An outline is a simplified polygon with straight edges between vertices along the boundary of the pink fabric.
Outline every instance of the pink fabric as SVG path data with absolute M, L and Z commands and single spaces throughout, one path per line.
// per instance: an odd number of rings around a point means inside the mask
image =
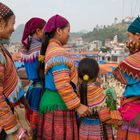
M 46 22 L 46 21 L 40 18 L 31 18 L 25 25 L 25 26 L 22 38 L 22 43 L 24 46 L 25 48 L 27 44 L 28 37 L 33 35 L 36 31 L 36 29 L 41 28 L 43 28 L 45 26 Z
M 67 25 L 68 24 L 70 23 L 67 21 L 68 20 L 63 17 L 59 15 L 56 15 L 50 18 L 45 26 L 44 31 L 45 33 L 49 33 L 56 30 L 58 28 L 60 28 Z
M 130 102 L 121 107 L 119 110 L 122 116 L 123 120 L 129 122 L 133 119 L 134 119 L 135 116 L 140 113 L 140 101 L 133 101 L 135 102 Z

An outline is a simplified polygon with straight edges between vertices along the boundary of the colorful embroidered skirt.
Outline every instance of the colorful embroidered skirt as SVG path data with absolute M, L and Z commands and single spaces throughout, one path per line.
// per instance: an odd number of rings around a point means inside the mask
M 140 127 L 138 128 L 139 127 L 134 127 L 131 123 L 125 122 L 123 122 L 123 125 L 118 129 L 117 136 L 117 140 L 140 140 Z
M 72 111 L 67 110 L 67 108 L 65 104 L 57 91 L 53 91 L 46 89 L 42 97 L 40 104 L 39 112 L 41 113 L 39 117 L 38 128 L 38 140 L 78 140 L 78 131 L 77 124 L 76 115 L 75 111 L 71 110 Z
M 77 125 L 76 116 L 74 111 L 69 111 L 55 110 L 57 111 L 52 111 L 45 114 L 42 114 L 39 116 L 39 120 L 38 125 L 39 123 L 38 130 L 38 140 L 78 140 L 78 132 Z
M 79 132 L 79 140 L 113 140 L 113 132 L 111 126 L 102 124 L 99 119 L 86 118 L 82 118 L 84 119 L 81 119 Z
M 37 127 L 38 114 L 39 106 L 40 101 L 43 94 L 43 87 L 41 83 L 39 82 L 33 82 L 32 86 L 31 84 L 28 90 L 26 95 L 26 99 L 27 99 L 29 104 L 31 108 L 31 110 L 26 110 L 26 116 L 28 119 L 31 125 L 31 126 L 32 129 L 36 129 Z

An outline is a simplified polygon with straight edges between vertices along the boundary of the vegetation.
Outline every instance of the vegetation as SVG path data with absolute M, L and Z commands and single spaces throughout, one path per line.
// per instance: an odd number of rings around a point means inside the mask
M 129 23 L 127 22 L 122 21 L 121 23 L 109 25 L 110 26 L 103 26 L 99 27 L 98 25 L 93 29 L 94 30 L 90 32 L 86 34 L 85 34 L 82 36 L 84 40 L 90 42 L 94 40 L 101 40 L 103 43 L 104 45 L 105 40 L 108 39 L 112 40 L 115 35 L 119 36 L 118 37 L 118 41 L 121 42 L 125 42 L 127 39 L 127 28 Z

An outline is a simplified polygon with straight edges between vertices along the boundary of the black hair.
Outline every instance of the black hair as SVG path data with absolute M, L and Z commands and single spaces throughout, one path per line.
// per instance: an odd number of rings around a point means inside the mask
M 6 26 L 8 22 L 10 17 L 14 15 L 13 11 L 11 9 L 6 15 L 2 17 L 6 24 Z
M 42 45 L 40 51 L 40 55 L 46 56 L 45 55 L 46 50 L 47 52 L 48 43 L 49 45 L 49 40 L 54 37 L 55 33 L 55 31 L 49 33 L 45 33 L 42 41 Z M 39 80 L 44 81 L 44 72 L 45 66 L 44 62 L 40 62 L 39 60 L 38 70 L 38 74 Z
M 80 83 L 80 87 L 79 88 L 81 103 L 87 105 L 87 83 L 92 80 L 96 81 L 96 79 L 98 76 L 99 70 L 99 66 L 96 60 L 91 58 L 86 58 L 82 59 L 79 63 L 78 68 L 78 77 L 81 79 L 82 83 Z M 88 75 L 89 77 L 89 79 L 87 81 L 83 79 L 84 75 Z
M 42 41 L 42 47 L 41 45 L 40 55 L 41 55 L 45 56 L 45 52 L 46 53 L 49 42 L 49 40 L 53 38 L 56 32 L 56 30 L 53 30 L 53 31 L 49 33 L 45 33 Z M 39 62 L 38 69 L 38 74 L 39 80 L 43 81 L 43 83 L 45 79 L 44 74 L 45 65 L 44 62 Z M 68 26 L 66 25 L 62 27 L 59 29 L 63 29 Z

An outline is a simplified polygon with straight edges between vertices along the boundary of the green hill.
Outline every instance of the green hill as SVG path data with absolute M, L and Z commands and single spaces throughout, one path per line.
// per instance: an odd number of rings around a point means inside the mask
M 100 40 L 104 43 L 106 39 L 111 39 L 111 41 L 116 34 L 118 37 L 118 41 L 121 42 L 125 42 L 127 39 L 127 28 L 129 23 L 127 22 L 123 22 L 113 25 L 106 26 L 100 27 L 96 26 L 93 30 L 94 31 L 89 32 L 86 34 L 85 34 L 82 36 L 84 40 L 89 42 L 95 40 Z

